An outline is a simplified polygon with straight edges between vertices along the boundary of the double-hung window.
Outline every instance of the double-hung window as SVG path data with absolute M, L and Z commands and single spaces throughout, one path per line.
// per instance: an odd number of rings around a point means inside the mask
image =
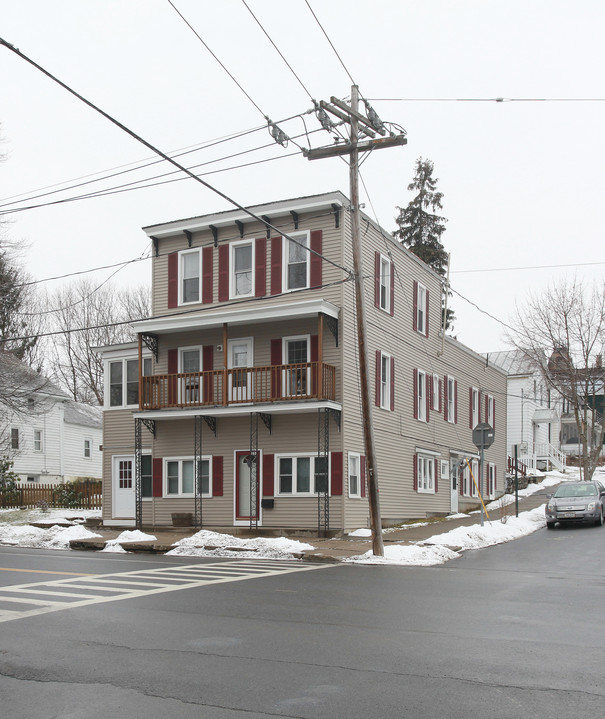
M 414 283 L 414 329 L 419 333 L 428 336 L 428 289 L 416 281 Z
M 138 405 L 139 401 L 139 384 L 138 363 L 138 359 L 121 359 L 108 362 L 109 392 L 109 401 L 105 403 L 110 407 L 117 407 Z M 149 376 L 152 372 L 152 362 L 151 357 L 143 358 L 143 376 Z
M 348 477 L 349 497 L 357 498 L 361 496 L 361 482 L 365 479 L 361 477 L 361 459 L 359 454 L 349 453 L 348 458 Z
M 278 486 L 277 491 L 279 495 L 298 496 L 308 496 L 315 495 L 322 484 L 327 478 L 327 472 L 324 464 L 322 464 L 325 460 L 314 455 L 276 455 Z
M 19 448 L 19 429 L 17 428 L 11 428 L 11 449 L 16 450 L 20 449 Z
M 493 428 L 494 426 L 494 397 L 488 394 L 487 399 L 487 417 L 486 419 L 489 425 Z
M 446 415 L 446 420 L 450 423 L 455 423 L 456 419 L 456 394 L 457 388 L 455 379 L 451 376 L 447 376 L 446 381 L 447 401 L 445 409 Z
M 440 410 L 440 390 L 439 375 L 433 374 L 432 378 L 431 387 L 431 409 L 438 411 Z
M 230 280 L 230 295 L 232 298 L 239 297 L 246 297 L 254 295 L 254 243 L 251 241 L 244 241 L 240 242 L 235 242 L 230 244 L 231 260 L 230 265 L 231 269 Z
M 34 429 L 33 434 L 33 448 L 35 452 L 43 452 L 43 430 L 39 429 Z
M 435 493 L 435 458 L 432 456 L 427 456 L 419 454 L 417 456 L 417 486 L 418 492 L 431 493 Z
M 309 345 L 310 339 L 308 335 L 299 337 L 289 337 L 283 338 L 283 346 L 282 351 L 287 367 L 283 370 L 284 378 L 284 385 L 283 390 L 286 397 L 303 396 L 309 394 L 311 389 L 310 384 Z
M 480 393 L 478 389 L 473 387 L 470 391 L 470 428 L 473 429 L 476 427 L 479 422 L 480 417 L 479 410 L 480 397 Z
M 179 268 L 180 280 L 179 284 L 180 296 L 180 304 L 195 303 L 200 302 L 201 292 L 201 253 L 199 249 L 181 252 L 179 256 Z
M 392 267 L 390 259 L 380 254 L 378 266 L 379 270 L 378 284 L 379 286 L 379 308 L 390 313 L 391 309 L 391 277 Z
M 180 459 L 165 459 L 165 484 L 164 491 L 166 497 L 195 497 L 195 464 L 193 459 L 184 458 Z M 211 457 L 202 457 L 198 462 L 198 495 L 205 497 L 211 496 L 210 492 L 211 482 Z M 150 466 L 147 475 L 151 476 Z
M 463 495 L 468 496 L 470 493 L 470 486 L 471 482 L 469 466 L 467 462 L 464 461 L 461 480 L 462 492 Z
M 393 410 L 392 393 L 393 375 L 393 361 L 391 356 L 381 352 L 377 352 L 377 405 L 384 409 Z
M 284 269 L 283 286 L 287 291 L 305 288 L 309 286 L 310 280 L 309 233 L 291 234 L 292 240 L 284 237 Z
M 473 497 L 477 497 L 477 486 L 480 480 L 479 471 L 479 463 L 477 459 L 472 459 L 471 465 L 472 475 L 470 479 L 470 495 Z
M 86 438 L 84 440 L 83 454 L 84 458 L 88 459 L 92 458 L 91 457 L 92 439 Z
M 489 498 L 493 498 L 495 494 L 495 488 L 496 483 L 495 479 L 496 473 L 496 465 L 492 463 L 488 463 L 487 479 L 488 485 L 487 490 Z
M 428 380 L 426 373 L 422 371 L 418 371 L 417 386 L 417 419 L 426 422 L 428 418 L 427 415 L 427 404 Z

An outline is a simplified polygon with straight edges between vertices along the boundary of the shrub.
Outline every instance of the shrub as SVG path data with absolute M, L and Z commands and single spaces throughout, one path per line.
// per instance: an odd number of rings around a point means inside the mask
M 13 462 L 5 457 L 0 459 L 0 506 L 13 506 L 19 503 L 20 495 L 18 485 L 20 480 L 18 476 L 13 470 Z

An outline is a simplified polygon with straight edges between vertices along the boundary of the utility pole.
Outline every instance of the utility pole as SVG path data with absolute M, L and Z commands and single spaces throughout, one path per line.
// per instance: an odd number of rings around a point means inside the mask
M 350 143 L 331 147 L 325 147 L 309 150 L 306 154 L 309 160 L 349 154 L 349 166 L 352 239 L 359 363 L 362 407 L 362 419 L 368 478 L 368 498 L 372 533 L 373 553 L 377 556 L 384 556 L 384 550 L 378 489 L 378 477 L 373 429 L 371 419 L 371 406 L 367 367 L 367 347 L 366 338 L 361 241 L 360 232 L 359 181 L 359 151 L 402 145 L 408 143 L 404 134 L 378 138 L 359 144 L 358 137 L 360 131 L 368 137 L 375 138 L 376 134 L 385 135 L 386 131 L 380 120 L 375 114 L 370 118 L 364 116 L 359 113 L 359 94 L 358 87 L 353 85 L 351 89 L 351 103 L 350 107 L 333 96 L 330 104 L 321 101 L 320 107 L 350 125 Z M 329 120 L 324 125 L 328 130 Z

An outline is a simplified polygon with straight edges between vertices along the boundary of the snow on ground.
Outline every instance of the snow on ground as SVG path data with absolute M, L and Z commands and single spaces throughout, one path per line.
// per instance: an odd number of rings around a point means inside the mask
M 166 554 L 174 556 L 195 556 L 234 557 L 255 559 L 259 558 L 280 559 L 294 559 L 293 555 L 305 551 L 315 549 L 312 545 L 282 537 L 270 538 L 260 537 L 244 539 L 226 534 L 221 534 L 207 530 L 201 530 L 192 536 L 183 539 L 175 543 L 175 548 Z M 206 549 L 207 545 L 217 549 Z
M 23 547 L 30 547 L 44 549 L 69 549 L 69 541 L 75 539 L 86 539 L 100 537 L 100 535 L 91 532 L 81 525 L 74 525 L 66 528 L 55 525 L 45 528 L 34 527 L 29 525 L 0 524 L 0 544 Z
M 375 557 L 371 551 L 342 561 L 353 563 L 429 566 L 440 564 L 460 556 L 458 552 L 450 548 L 459 546 L 461 550 L 476 549 L 514 540 L 531 533 L 545 526 L 544 505 L 520 514 L 518 518 L 509 517 L 505 524 L 498 520 L 492 522 L 486 521 L 483 528 L 478 524 L 465 527 L 459 527 L 442 534 L 437 534 L 427 539 L 412 545 L 386 545 L 384 557 Z
M 107 540 L 105 546 L 100 552 L 119 553 L 124 553 L 128 550 L 121 546 L 124 543 L 132 542 L 155 541 L 157 538 L 153 535 L 147 534 L 139 530 L 124 530 L 119 536 L 114 539 Z
M 530 484 L 525 488 L 518 491 L 519 498 L 528 497 L 546 488 L 559 484 L 564 481 L 575 481 L 579 480 L 579 471 L 575 468 L 569 468 L 565 474 L 556 471 L 548 472 L 545 477 L 540 483 Z M 515 503 L 515 493 L 504 495 L 498 499 L 491 502 L 485 506 L 488 511 L 504 506 Z

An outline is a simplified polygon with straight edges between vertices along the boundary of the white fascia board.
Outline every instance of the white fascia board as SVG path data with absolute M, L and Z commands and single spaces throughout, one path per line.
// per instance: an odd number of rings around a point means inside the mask
M 170 420 L 190 419 L 197 415 L 220 417 L 235 417 L 248 416 L 252 413 L 262 413 L 274 415 L 279 414 L 299 414 L 315 412 L 319 409 L 331 409 L 342 412 L 342 405 L 334 401 L 312 401 L 306 402 L 302 401 L 288 402 L 281 404 L 272 403 L 258 404 L 251 404 L 223 407 L 214 407 L 208 406 L 189 409 L 133 411 L 133 419 Z
M 101 355 L 102 359 L 111 359 L 138 358 L 138 342 L 131 342 L 118 345 L 99 347 L 94 348 L 95 352 Z M 142 349 L 142 353 L 143 357 L 151 357 L 151 351 L 144 345 Z
M 161 317 L 133 323 L 133 327 L 136 332 L 159 334 L 182 330 L 220 327 L 225 323 L 231 326 L 286 319 L 314 317 L 321 313 L 335 318 L 339 317 L 339 310 L 337 306 L 325 300 L 314 300 L 266 306 L 256 304 L 250 307 L 231 309 L 218 309 L 185 315 Z
M 249 223 L 257 221 L 248 214 L 236 208 L 236 210 L 217 213 L 144 227 L 143 231 L 150 237 L 165 237 L 181 233 L 185 230 L 195 232 L 208 229 L 210 225 L 217 227 L 233 225 L 236 221 Z M 283 201 L 253 206 L 246 208 L 259 217 L 261 213 L 267 215 L 283 215 L 292 210 L 299 213 L 309 211 L 331 208 L 332 204 L 342 207 L 346 198 L 339 192 L 329 193 L 329 194 Z

